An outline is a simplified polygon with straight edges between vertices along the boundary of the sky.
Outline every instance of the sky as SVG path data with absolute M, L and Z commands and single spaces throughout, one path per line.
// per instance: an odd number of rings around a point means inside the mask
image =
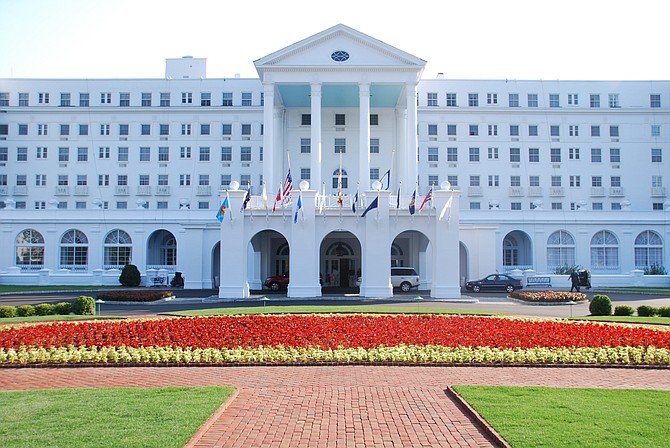
M 670 60 L 668 56 L 670 4 L 668 0 L 553 0 L 417 0 L 413 1 L 345 0 L 330 2 L 315 0 L 106 0 L 0 0 L 0 78 L 164 78 L 166 58 L 177 58 L 187 55 L 207 59 L 207 78 L 233 77 L 258 78 L 252 61 L 341 23 L 427 61 L 423 77 L 429 80 L 441 72 L 446 78 L 459 79 L 626 80 L 670 80 Z

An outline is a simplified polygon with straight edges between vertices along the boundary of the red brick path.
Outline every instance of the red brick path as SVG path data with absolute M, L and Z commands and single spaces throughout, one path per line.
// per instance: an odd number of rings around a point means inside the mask
M 0 390 L 15 390 L 74 387 L 136 387 L 231 385 L 238 387 L 238 394 L 223 410 L 212 418 L 207 429 L 200 432 L 188 445 L 194 447 L 392 447 L 495 446 L 494 442 L 445 394 L 444 389 L 452 384 L 519 385 L 670 390 L 670 370 L 606 368 L 447 367 L 405 367 L 326 366 L 322 367 L 278 367 L 114 368 L 0 369 Z

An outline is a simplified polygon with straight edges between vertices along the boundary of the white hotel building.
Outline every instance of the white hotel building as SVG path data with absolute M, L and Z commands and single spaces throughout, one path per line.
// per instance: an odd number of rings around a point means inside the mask
M 186 288 L 218 288 L 220 297 L 245 298 L 268 276 L 290 271 L 289 297 L 321 296 L 320 275 L 328 286 L 353 286 L 357 276 L 362 276 L 361 297 L 390 297 L 390 266 L 415 266 L 432 298 L 459 297 L 463 281 L 496 272 L 554 274 L 560 267 L 579 265 L 591 270 L 594 285 L 635 284 L 669 285 L 670 276 L 642 275 L 651 265 L 670 266 L 670 202 L 665 184 L 670 182 L 670 81 L 565 81 L 453 80 L 441 74 L 434 79 L 422 78 L 425 61 L 348 27 L 340 24 L 255 61 L 259 79 L 206 78 L 206 60 L 188 57 L 167 60 L 165 79 L 0 79 L 0 284 L 115 284 L 123 264 L 136 263 L 146 281 L 183 272 Z M 292 204 L 272 210 L 274 199 L 290 167 L 293 183 Z M 222 223 L 214 218 L 224 197 L 230 202 Z M 416 214 L 409 214 L 408 203 L 416 189 Z M 249 185 L 252 199 L 244 211 L 240 210 Z M 555 285 L 568 286 L 566 275 L 556 275 Z M 432 198 L 419 213 L 419 206 L 432 187 Z M 379 207 L 360 217 L 375 198 Z M 344 204 L 337 203 L 340 178 Z M 303 206 L 293 223 L 299 195 Z M 359 191 L 356 213 L 351 205 Z M 261 195 L 266 184 L 267 207 Z

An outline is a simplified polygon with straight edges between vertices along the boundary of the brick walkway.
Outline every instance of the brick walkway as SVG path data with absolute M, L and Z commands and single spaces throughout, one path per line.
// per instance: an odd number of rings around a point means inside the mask
M 0 369 L 0 390 L 17 390 L 72 387 L 137 387 L 231 385 L 238 387 L 238 395 L 209 421 L 209 427 L 199 432 L 188 445 L 194 447 L 390 447 L 468 447 L 497 446 L 475 421 L 471 420 L 444 391 L 446 387 L 455 384 L 547 386 L 670 390 L 670 371 L 663 370 L 604 368 L 444 367 L 324 366 L 320 367 L 286 367 L 110 368 Z

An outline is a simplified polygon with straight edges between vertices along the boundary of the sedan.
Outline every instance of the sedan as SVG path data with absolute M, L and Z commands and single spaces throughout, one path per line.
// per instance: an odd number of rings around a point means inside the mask
M 504 274 L 492 274 L 480 280 L 470 281 L 466 282 L 465 287 L 468 291 L 472 291 L 476 293 L 483 291 L 505 291 L 510 293 L 518 289 L 522 289 L 523 285 L 521 279 L 517 279 Z
M 276 275 L 267 278 L 264 282 L 265 286 L 273 291 L 277 291 L 281 289 L 287 289 L 289 282 L 289 275 Z

